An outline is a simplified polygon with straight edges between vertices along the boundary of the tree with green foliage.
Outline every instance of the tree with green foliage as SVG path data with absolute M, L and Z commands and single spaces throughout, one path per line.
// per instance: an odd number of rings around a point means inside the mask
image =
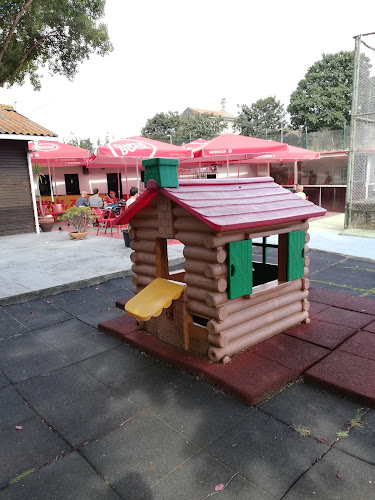
M 89 150 L 91 154 L 94 152 L 95 147 L 93 143 L 90 138 L 83 139 L 79 138 L 76 137 L 71 134 L 71 136 L 68 141 L 67 144 L 82 148 Z
M 251 105 L 250 107 L 246 105 L 238 105 L 241 110 L 234 122 L 234 128 L 242 135 L 261 138 L 265 138 L 269 134 L 273 134 L 278 132 L 285 127 L 286 123 L 285 118 L 286 113 L 283 105 L 277 100 L 275 96 L 271 96 L 264 99 L 260 99 Z
M 225 120 L 220 116 L 217 117 L 207 113 L 200 113 L 196 112 L 192 115 L 188 116 L 181 116 L 176 112 L 167 111 L 169 113 L 158 113 L 153 117 L 147 120 L 145 127 L 141 130 L 141 135 L 149 138 L 166 142 L 172 142 L 176 144 L 186 143 L 199 138 L 210 139 L 222 133 L 226 126 Z
M 198 138 L 209 140 L 221 134 L 225 129 L 227 125 L 226 122 L 222 116 L 217 116 L 207 113 L 194 112 L 191 116 L 180 116 L 180 124 L 176 133 L 176 140 L 180 143 L 185 142 L 185 143 Z
M 291 94 L 290 103 L 287 109 L 290 114 L 292 128 L 297 129 L 304 126 L 310 131 L 342 129 L 350 120 L 350 115 L 352 100 L 354 61 L 354 53 L 349 51 L 342 51 L 335 54 L 323 54 L 322 59 L 318 61 L 309 68 L 304 79 L 299 82 L 295 91 Z
M 22 85 L 27 74 L 35 90 L 40 90 L 41 86 L 38 68 L 48 65 L 51 74 L 61 74 L 72 80 L 78 71 L 79 64 L 94 53 L 104 56 L 113 50 L 108 34 L 106 25 L 98 22 L 104 15 L 105 0 L 2 0 L 0 7 L 0 87 L 6 85 L 10 87 L 15 84 Z
M 178 112 L 169 111 L 166 113 L 162 112 L 158 113 L 151 118 L 147 120 L 145 125 L 141 131 L 141 136 L 150 138 L 156 140 L 167 142 L 170 142 L 170 138 L 175 135 L 180 123 L 180 117 Z

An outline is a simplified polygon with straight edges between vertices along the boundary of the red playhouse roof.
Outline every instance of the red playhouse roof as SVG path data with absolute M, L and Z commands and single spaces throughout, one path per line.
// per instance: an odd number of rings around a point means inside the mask
M 140 209 L 144 207 L 160 192 L 191 213 L 215 231 L 229 231 L 274 225 L 326 215 L 326 210 L 292 193 L 274 182 L 272 177 L 262 177 L 237 180 L 179 180 L 179 188 L 149 188 L 116 219 L 116 224 L 126 224 Z

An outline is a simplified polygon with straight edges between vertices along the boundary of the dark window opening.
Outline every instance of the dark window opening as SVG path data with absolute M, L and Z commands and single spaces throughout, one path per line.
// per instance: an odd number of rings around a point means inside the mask
M 116 197 L 121 199 L 123 198 L 122 185 L 121 177 L 121 173 L 117 174 L 118 173 L 107 173 L 107 184 L 108 194 L 112 191 L 116 192 Z
M 51 186 L 50 182 L 52 182 L 52 176 L 50 179 L 50 176 L 45 174 L 44 175 L 44 176 L 40 178 L 39 183 L 40 196 L 48 196 L 51 194 L 51 190 L 50 186 Z
M 78 174 L 64 174 L 66 190 L 66 195 L 79 195 L 80 193 L 79 179 Z
M 253 286 L 256 286 L 270 282 L 278 279 L 278 245 L 267 243 L 267 238 L 263 237 L 261 243 L 253 241 L 253 265 Z
M 163 238 L 158 238 L 156 241 L 156 276 L 161 278 L 180 282 L 184 282 L 185 271 L 183 267 L 183 262 L 175 264 L 172 253 L 168 251 L 167 239 Z
M 206 327 L 209 320 L 209 319 L 204 318 L 199 316 L 193 315 L 192 317 L 194 325 L 195 324 L 201 326 Z

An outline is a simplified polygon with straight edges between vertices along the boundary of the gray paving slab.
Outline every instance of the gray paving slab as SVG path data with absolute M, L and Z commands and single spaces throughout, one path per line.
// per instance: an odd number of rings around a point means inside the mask
M 202 381 L 195 383 L 179 392 L 175 397 L 168 399 L 157 405 L 151 411 L 173 428 L 201 447 L 216 439 L 219 435 L 248 415 L 251 409 L 247 406 L 216 388 Z
M 296 383 L 276 395 L 268 401 L 259 406 L 260 410 L 291 427 L 300 427 L 309 430 L 315 439 L 323 439 L 328 445 L 337 441 L 337 433 L 341 430 L 346 430 L 348 423 L 356 414 L 360 407 L 359 405 L 348 400 L 344 399 L 322 390 L 302 383 Z
M 362 290 L 356 290 L 348 286 L 337 285 L 333 284 L 321 283 L 318 281 L 314 280 L 313 276 L 310 278 L 311 286 L 317 289 L 327 290 L 330 291 L 348 294 L 349 295 L 360 296 L 364 295 Z
M 182 389 L 192 384 L 196 380 L 194 376 L 184 373 L 177 369 L 165 365 L 161 363 L 156 362 L 132 373 L 126 376 L 117 377 L 115 381 L 111 384 L 111 388 L 115 389 L 135 403 L 144 407 L 149 407 L 175 394 Z
M 7 387 L 0 390 L 0 431 L 12 426 L 19 425 L 25 421 L 36 416 L 35 412 L 31 409 L 13 387 Z
M 11 384 L 4 375 L 3 375 L 0 370 L 0 389 L 4 388 L 2 387 L 7 387 Z
M 100 323 L 107 321 L 126 314 L 125 311 L 122 311 L 115 307 L 114 307 L 101 311 L 95 311 L 87 312 L 80 314 L 74 314 L 79 320 L 96 328 L 97 328 Z
M 149 414 L 141 414 L 120 427 L 79 449 L 82 454 L 123 498 L 137 498 L 149 488 L 154 485 L 169 473 L 177 468 L 198 451 L 197 447 L 180 434 L 176 432 L 156 417 Z
M 341 265 L 337 265 L 319 272 L 313 273 L 310 278 L 314 280 L 332 284 L 345 285 L 349 282 L 351 288 L 355 288 L 365 290 L 369 290 L 375 287 L 375 275 L 374 271 L 370 270 L 369 271 L 365 270 L 347 268 Z
M 43 499 L 65 500 L 68 498 L 73 498 L 81 500 L 90 500 L 94 499 L 101 500 L 114 500 L 119 498 L 89 464 L 82 458 L 78 452 L 72 452 L 39 469 L 1 491 L 0 494 L 2 500 L 19 500 L 22 498 L 30 500 L 39 500 Z
M 72 360 L 60 353 L 51 347 L 46 345 L 47 346 L 38 348 L 36 352 L 30 352 L 21 356 L 17 356 L 13 358 L 8 359 L 0 364 L 1 369 L 6 376 L 14 383 L 16 383 L 40 375 L 42 375 L 55 370 L 72 364 Z
M 375 271 L 375 260 L 366 260 L 351 258 L 349 257 L 344 261 L 343 266 L 351 268 L 359 269 L 360 270 L 364 269 L 365 270 L 370 270 Z
M 282 498 L 302 474 L 306 472 L 317 459 L 328 450 L 327 446 L 314 440 L 301 436 L 291 428 L 254 408 L 246 417 L 228 430 L 207 447 L 207 451 L 264 491 L 278 499 Z
M 79 368 L 96 378 L 97 380 L 106 385 L 115 384 L 124 384 L 128 376 L 132 374 L 140 374 L 143 370 L 147 369 L 156 364 L 156 361 L 149 357 L 126 345 L 125 344 L 90 358 L 77 364 Z
M 63 345 L 69 342 L 97 332 L 97 330 L 89 325 L 80 321 L 75 318 L 37 330 L 33 330 L 33 334 L 47 344 L 53 347 Z
M 22 429 L 18 430 L 13 427 L 7 429 L 0 432 L 1 449 L 0 458 L 0 488 L 4 487 L 18 476 L 43 465 L 48 461 L 52 461 L 61 453 L 69 451 L 69 445 L 52 431 L 45 423 L 41 422 L 39 418 L 34 418 L 23 422 Z
M 16 384 L 16 389 L 39 413 L 45 409 L 52 408 L 92 392 L 101 388 L 102 384 L 88 374 L 81 370 L 76 366 L 68 366 L 47 374 L 30 379 Z
M 368 500 L 375 498 L 375 467 L 341 452 L 335 449 L 331 449 L 325 456 L 310 468 L 288 492 L 283 499 L 288 500 L 311 500 L 315 499 L 334 500 L 351 500 L 355 499 Z
M 2 340 L 0 342 L 1 347 L 0 352 L 0 364 L 7 360 L 38 352 L 42 349 L 49 346 L 38 338 L 30 331 L 26 330 L 26 333 L 19 334 Z
M 310 259 L 310 263 L 309 268 L 311 276 L 317 271 L 328 268 L 337 264 L 342 260 L 345 260 L 346 258 L 339 254 L 333 253 L 329 253 L 316 250 L 310 248 L 308 255 Z
M 337 442 L 334 448 L 343 451 L 375 466 L 375 410 L 369 410 L 360 420 L 361 425 L 351 429 L 348 437 Z
M 217 498 L 229 500 L 238 499 L 265 500 L 271 500 L 272 497 L 262 491 L 216 459 L 205 452 L 201 452 L 188 460 L 182 465 L 173 471 L 164 478 L 155 486 L 148 490 L 142 498 L 150 500 L 185 500 L 209 498 L 214 495 L 218 494 Z M 214 488 L 222 484 L 225 488 L 219 492 Z
M 71 319 L 71 316 L 65 312 L 58 309 L 57 308 L 41 299 L 36 299 L 29 302 L 4 306 L 5 311 L 22 324 L 31 330 L 35 330 L 54 324 Z
M 77 446 L 122 424 L 140 412 L 142 408 L 118 393 L 108 388 L 104 387 L 96 391 L 81 396 L 62 405 L 47 409 L 42 412 L 43 418 L 51 426 L 73 446 Z
M 11 337 L 18 334 L 30 331 L 21 323 L 11 316 L 0 306 L 0 340 L 6 338 Z
M 85 359 L 90 358 L 98 354 L 114 348 L 122 344 L 120 341 L 110 336 L 98 332 L 84 336 L 85 337 L 69 341 L 56 347 L 57 350 L 66 356 L 66 357 L 75 362 L 81 361 Z

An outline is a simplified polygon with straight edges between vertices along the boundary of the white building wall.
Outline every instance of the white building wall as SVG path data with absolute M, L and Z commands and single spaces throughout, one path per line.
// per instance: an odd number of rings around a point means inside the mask
M 97 168 L 93 169 L 89 169 L 89 174 L 83 174 L 83 170 L 82 167 L 56 167 L 54 170 L 50 167 L 50 173 L 52 177 L 53 189 L 54 195 L 66 195 L 66 187 L 64 174 L 78 174 L 80 191 L 85 191 L 91 194 L 94 188 L 98 189 L 100 194 L 105 194 L 108 192 L 107 177 L 107 173 L 112 173 L 117 175 L 117 169 L 103 169 Z M 120 168 L 119 172 L 121 173 L 122 191 L 124 194 L 128 194 L 131 186 L 137 186 L 136 169 L 134 168 L 127 168 L 127 183 L 126 181 L 125 168 Z M 48 168 L 42 169 L 42 173 L 48 175 Z M 55 172 L 56 180 L 54 177 L 54 171 Z M 36 191 L 36 186 L 34 183 L 34 187 Z M 56 182 L 56 189 L 55 186 L 55 180 Z

